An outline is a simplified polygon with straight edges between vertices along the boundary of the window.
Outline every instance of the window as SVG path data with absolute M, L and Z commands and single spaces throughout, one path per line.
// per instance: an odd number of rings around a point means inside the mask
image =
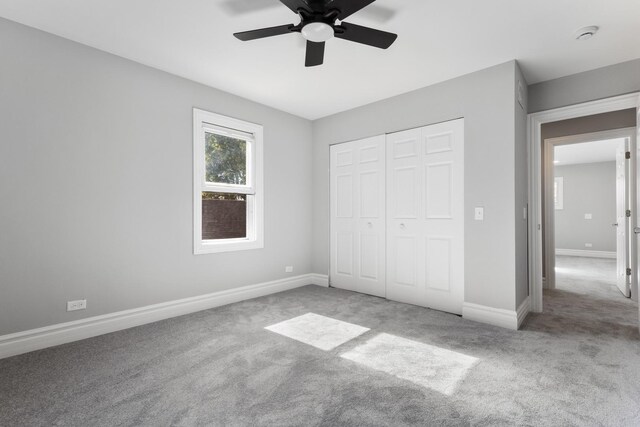
M 199 254 L 262 248 L 263 243 L 262 139 L 264 134 L 262 126 L 200 110 L 194 108 L 194 253 Z
M 563 177 L 555 177 L 554 182 L 554 198 L 555 210 L 563 210 Z

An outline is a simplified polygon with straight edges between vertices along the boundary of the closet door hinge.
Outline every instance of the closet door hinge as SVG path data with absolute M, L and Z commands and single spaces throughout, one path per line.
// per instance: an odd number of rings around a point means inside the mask
M 625 159 L 630 159 L 631 157 L 631 152 L 627 151 L 626 153 L 625 151 Z
M 631 268 L 627 268 L 626 270 L 626 274 L 627 276 L 631 276 L 632 272 Z
M 631 217 L 631 210 L 626 210 L 626 217 Z

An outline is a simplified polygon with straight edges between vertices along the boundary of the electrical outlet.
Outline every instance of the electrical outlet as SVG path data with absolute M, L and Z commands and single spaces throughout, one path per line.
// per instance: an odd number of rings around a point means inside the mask
M 589 248 L 593 247 L 592 243 L 585 243 L 585 247 Z
M 482 207 L 475 207 L 474 214 L 474 219 L 477 221 L 483 221 L 484 217 L 484 208 Z
M 294 270 L 293 266 L 286 266 L 285 268 L 285 272 L 288 273 L 292 273 Z
M 590 213 L 585 213 L 584 215 L 584 219 L 587 220 L 591 220 L 592 218 L 592 214 Z
M 80 300 L 68 301 L 67 304 L 67 311 L 73 311 L 82 310 L 86 309 L 87 304 L 87 300 L 85 298 L 84 300 Z

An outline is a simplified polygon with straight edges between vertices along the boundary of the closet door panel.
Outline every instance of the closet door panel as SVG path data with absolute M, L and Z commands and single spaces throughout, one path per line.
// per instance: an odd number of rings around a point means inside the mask
M 423 173 L 420 167 L 420 147 L 421 133 L 419 129 L 415 129 L 387 135 L 387 267 L 389 273 L 387 279 L 387 298 L 397 301 L 424 306 L 424 289 L 420 285 L 421 245 L 422 227 L 420 219 L 422 208 L 420 190 Z
M 440 162 L 438 163 L 428 163 L 425 168 L 425 197 L 426 219 L 451 219 L 453 207 L 452 204 L 453 199 L 452 176 L 452 172 L 453 166 L 451 162 Z
M 338 231 L 336 234 L 336 255 L 335 259 L 336 263 L 336 273 L 347 278 L 352 279 L 354 275 L 354 266 L 353 262 L 354 250 L 353 242 L 354 234 L 349 232 L 342 232 Z
M 355 166 L 354 159 L 356 155 L 355 147 L 351 143 L 330 147 L 330 154 L 331 169 L 330 178 L 330 210 L 331 214 L 330 227 L 330 275 L 333 281 L 339 283 L 341 288 L 351 290 L 357 290 L 357 281 L 355 260 L 357 259 L 355 240 L 356 236 L 354 210 L 355 212 L 354 197 L 357 191 L 354 185 L 357 177 L 354 170 Z
M 386 236 L 385 229 L 385 210 L 386 200 L 384 187 L 385 179 L 385 137 L 382 135 L 365 139 L 356 142 L 358 152 L 357 159 L 357 171 L 359 178 L 358 193 L 356 197 L 357 211 L 356 229 L 358 233 L 359 251 L 357 291 L 364 293 L 384 297 L 385 293 L 386 270 L 385 265 Z
M 440 310 L 460 314 L 464 300 L 464 120 L 459 119 L 422 128 L 423 164 L 425 171 L 424 196 L 425 204 L 424 228 L 425 242 L 425 258 L 424 279 L 426 306 Z
M 379 278 L 379 256 L 380 244 L 379 239 L 376 233 L 367 234 L 362 232 L 360 235 L 360 279 L 377 281 Z
M 345 289 L 385 297 L 385 252 L 386 248 L 385 221 L 385 208 L 386 204 L 384 187 L 385 179 L 385 136 L 379 136 L 337 145 L 330 147 L 331 157 L 330 174 L 331 188 L 330 203 L 331 215 L 330 228 L 331 252 L 330 281 L 332 286 Z
M 389 273 L 387 283 L 387 297 L 394 300 L 461 314 L 464 297 L 464 139 L 464 123 L 462 119 L 387 135 L 387 219 L 387 266 Z
M 427 289 L 449 292 L 451 288 L 451 283 L 452 261 L 451 257 L 452 239 L 446 236 L 427 236 L 426 241 L 426 250 L 425 269 L 426 285 Z

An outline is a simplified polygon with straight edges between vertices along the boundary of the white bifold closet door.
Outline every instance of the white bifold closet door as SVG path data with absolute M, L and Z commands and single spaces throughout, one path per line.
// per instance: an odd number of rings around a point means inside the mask
M 461 314 L 464 296 L 464 124 L 462 119 L 411 130 L 335 145 L 330 148 L 330 281 L 334 287 L 380 296 L 393 300 Z
M 387 135 L 387 281 L 386 294 L 389 299 L 428 307 L 461 315 L 464 298 L 464 120 L 460 119 Z
M 383 297 L 385 296 L 385 208 L 385 135 L 335 145 L 330 147 L 330 208 L 331 214 L 330 233 L 330 273 L 331 285 L 335 287 Z

